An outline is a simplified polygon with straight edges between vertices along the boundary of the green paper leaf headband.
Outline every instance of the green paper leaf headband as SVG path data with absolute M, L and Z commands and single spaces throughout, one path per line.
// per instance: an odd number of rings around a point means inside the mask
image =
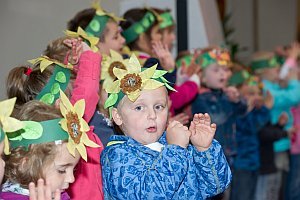
M 192 55 L 186 55 L 176 60 L 176 65 L 178 68 L 182 66 L 182 62 L 185 62 L 185 65 L 188 66 L 190 65 L 193 57 Z
M 201 68 L 205 69 L 208 66 L 212 64 L 216 63 L 222 66 L 230 66 L 231 64 L 231 60 L 230 55 L 228 51 L 224 49 L 213 49 L 213 50 L 206 52 L 199 56 L 200 61 L 200 63 Z M 199 61 L 195 61 L 198 62 L 199 62 Z
M 64 118 L 59 118 L 40 122 L 30 121 L 24 121 L 25 126 L 21 129 L 17 131 L 11 132 L 8 136 L 12 148 L 25 147 L 27 150 L 30 144 L 39 144 L 67 140 L 67 148 L 71 155 L 75 156 L 75 151 L 77 150 L 83 159 L 87 161 L 86 145 L 87 146 L 95 148 L 99 146 L 88 138 L 86 132 L 90 130 L 90 129 L 86 121 L 82 118 L 84 114 L 85 106 L 85 102 L 83 99 L 76 102 L 73 106 L 67 98 L 65 94 L 60 90 L 60 99 L 61 97 L 60 108 L 61 112 Z
M 109 19 L 113 19 L 116 22 L 122 21 L 125 19 L 116 16 L 112 13 L 108 13 L 102 9 L 98 2 L 94 2 L 92 5 L 93 8 L 96 9 L 96 14 L 85 29 L 88 35 L 98 37 L 100 37 Z
M 167 12 L 160 14 L 161 19 L 162 17 L 162 21 L 160 23 L 160 29 L 162 29 L 175 25 L 174 19 L 173 18 L 170 12 Z
M 254 71 L 261 69 L 277 67 L 281 66 L 280 65 L 280 64 L 276 56 L 271 57 L 273 58 L 267 59 L 256 60 L 251 63 L 251 69 Z
M 242 84 L 249 80 L 250 76 L 249 72 L 245 70 L 241 70 L 241 71 L 234 73 L 229 80 L 229 82 L 228 80 L 229 85 L 233 85 L 234 86 Z
M 109 95 L 109 96 L 104 105 L 104 108 L 109 108 L 111 117 L 111 112 L 112 108 L 117 106 L 120 100 L 126 95 L 130 100 L 134 102 L 139 96 L 141 91 L 146 90 L 151 90 L 156 89 L 162 86 L 164 86 L 170 90 L 175 91 L 168 83 L 168 82 L 163 76 L 168 72 L 163 70 L 156 70 L 157 64 L 149 68 L 142 68 L 138 60 L 133 53 L 128 62 L 128 66 L 124 69 L 114 68 L 113 72 L 117 79 L 110 85 L 104 88 Z
M 43 57 L 28 61 L 31 63 L 35 65 L 40 62 L 40 65 L 41 71 L 45 69 L 51 64 L 55 64 L 54 70 L 47 83 L 41 91 L 36 97 L 35 99 L 39 100 L 49 105 L 53 105 L 55 102 L 59 97 L 59 91 L 61 90 L 65 91 L 69 83 L 71 75 L 71 72 L 69 68 L 66 68 L 66 65 L 62 64 L 57 61 L 54 61 L 45 56 Z
M 122 34 L 126 41 L 126 44 L 128 44 L 136 40 L 139 36 L 141 34 L 147 31 L 154 23 L 156 19 L 157 19 L 155 14 L 153 12 L 148 10 L 144 16 L 141 20 L 135 23 L 127 29 L 122 31 Z

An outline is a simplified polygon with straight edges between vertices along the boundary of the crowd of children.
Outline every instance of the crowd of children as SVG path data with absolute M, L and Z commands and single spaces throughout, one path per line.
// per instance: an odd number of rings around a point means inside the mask
M 0 179 L 2 183 L 0 199 L 62 200 L 105 199 L 210 199 L 253 200 L 300 199 L 300 131 L 300 85 L 297 60 L 300 54 L 300 46 L 296 43 L 285 49 L 278 49 L 273 52 L 259 52 L 254 54 L 249 67 L 233 62 L 229 50 L 219 46 L 211 46 L 191 51 L 181 51 L 175 59 L 171 53 L 176 35 L 176 24 L 169 10 L 156 8 L 136 8 L 128 10 L 121 18 L 105 11 L 97 3 L 91 8 L 80 11 L 68 22 L 64 36 L 50 42 L 40 57 L 31 60 L 26 64 L 11 69 L 7 77 L 7 100 L 0 101 L 0 152 L 3 157 L 0 162 Z

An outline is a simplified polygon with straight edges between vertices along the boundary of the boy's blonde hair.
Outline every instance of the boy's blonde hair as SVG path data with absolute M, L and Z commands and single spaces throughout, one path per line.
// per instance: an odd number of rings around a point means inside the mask
M 45 173 L 44 169 L 52 163 L 57 153 L 57 146 L 53 141 L 48 143 L 38 144 L 34 144 L 30 145 L 28 149 L 21 147 L 16 148 L 11 150 L 11 154 L 5 157 L 5 163 L 6 161 L 5 170 L 5 179 L 15 183 L 19 183 L 22 188 L 28 188 L 28 184 L 31 182 L 37 183 L 38 178 L 45 178 Z M 24 107 L 20 110 L 19 117 L 20 120 L 27 120 L 42 121 L 54 119 L 62 117 L 59 110 L 58 110 L 53 106 L 47 105 L 41 102 L 37 101 L 30 101 L 24 105 Z

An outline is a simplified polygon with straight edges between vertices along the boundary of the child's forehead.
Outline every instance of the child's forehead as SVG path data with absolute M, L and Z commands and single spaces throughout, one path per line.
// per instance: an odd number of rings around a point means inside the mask
M 160 101 L 167 101 L 168 97 L 167 93 L 167 89 L 163 86 L 153 90 L 145 90 L 141 91 L 140 96 L 133 102 L 126 98 L 126 102 L 130 103 L 128 104 L 144 103 L 148 103 Z

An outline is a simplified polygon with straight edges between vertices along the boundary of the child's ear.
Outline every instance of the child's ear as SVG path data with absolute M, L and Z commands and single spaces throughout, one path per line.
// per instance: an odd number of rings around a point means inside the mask
M 113 108 L 112 111 L 112 116 L 113 120 L 116 124 L 117 125 L 119 126 L 122 125 L 123 121 L 122 123 L 122 119 L 119 113 L 118 114 L 118 110 L 115 108 Z

